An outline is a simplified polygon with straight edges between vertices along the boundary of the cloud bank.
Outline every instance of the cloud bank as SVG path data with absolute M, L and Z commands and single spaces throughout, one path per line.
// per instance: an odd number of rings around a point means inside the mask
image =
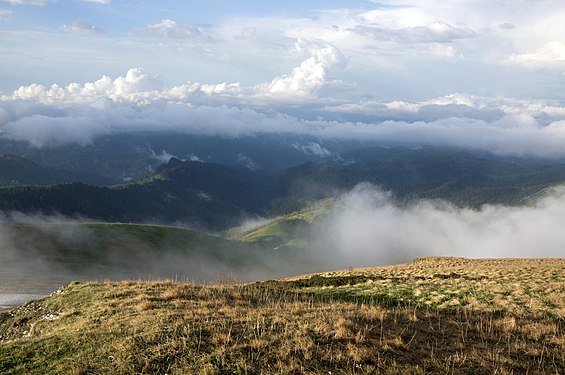
M 19 87 L 12 95 L 0 97 L 0 136 L 5 139 L 26 141 L 37 147 L 52 147 L 69 143 L 87 145 L 99 136 L 137 131 L 163 131 L 210 135 L 237 136 L 261 133 L 291 133 L 312 135 L 324 139 L 370 140 L 375 142 L 456 147 L 484 151 L 503 156 L 565 158 L 565 107 L 554 101 L 528 101 L 502 97 L 494 98 L 457 93 L 420 102 L 362 100 L 358 101 L 328 100 L 320 90 L 332 82 L 327 76 L 333 66 L 343 60 L 332 47 L 309 49 L 307 58 L 289 74 L 276 77 L 270 82 L 246 87 L 237 82 L 215 84 L 191 83 L 165 88 L 160 77 L 139 68 L 130 69 L 126 75 L 115 78 L 105 76 L 94 82 L 47 86 L 36 84 Z M 323 148 L 307 147 L 303 151 L 314 153 L 324 152 Z
M 559 187 L 529 205 L 517 207 L 486 205 L 477 210 L 456 207 L 448 203 L 440 201 L 419 201 L 403 207 L 396 204 L 389 193 L 367 184 L 362 184 L 343 196 L 339 202 L 336 214 L 323 223 L 322 230 L 318 235 L 319 251 L 331 259 L 329 266 L 337 268 L 371 266 L 404 262 L 420 256 L 458 256 L 476 258 L 564 257 L 562 244 L 565 240 L 565 233 L 559 228 L 565 217 L 565 187 Z

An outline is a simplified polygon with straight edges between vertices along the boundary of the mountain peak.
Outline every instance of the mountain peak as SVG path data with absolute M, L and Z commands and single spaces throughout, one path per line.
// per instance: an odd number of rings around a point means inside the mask
M 185 163 L 179 159 L 178 159 L 175 157 L 171 157 L 166 165 L 167 168 L 171 168 L 181 166 Z

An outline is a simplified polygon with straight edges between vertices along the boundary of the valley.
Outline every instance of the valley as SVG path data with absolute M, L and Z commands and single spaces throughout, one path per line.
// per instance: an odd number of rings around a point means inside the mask
M 272 217 L 296 211 L 325 198 L 334 198 L 352 189 L 360 183 L 370 183 L 389 192 L 400 202 L 408 203 L 424 199 L 439 199 L 464 207 L 478 208 L 486 204 L 519 205 L 550 187 L 565 182 L 565 164 L 526 160 L 519 163 L 477 156 L 464 151 L 431 148 L 379 147 L 349 151 L 339 155 L 340 159 L 311 161 L 279 170 L 250 169 L 243 166 L 197 161 L 182 161 L 173 157 L 140 180 L 106 186 L 91 185 L 79 180 L 62 184 L 14 184 L 0 188 L 0 210 L 7 212 L 14 211 L 29 214 L 61 215 L 69 217 L 111 222 L 157 223 L 169 225 L 182 225 L 210 232 L 220 232 L 239 225 L 243 220 L 255 217 Z M 13 159 L 13 170 L 23 171 L 27 169 Z

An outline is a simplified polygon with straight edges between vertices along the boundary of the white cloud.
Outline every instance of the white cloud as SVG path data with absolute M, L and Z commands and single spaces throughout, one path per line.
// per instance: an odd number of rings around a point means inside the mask
M 565 157 L 565 121 L 555 121 L 544 127 L 530 116 L 524 115 L 513 116 L 509 115 L 499 120 L 490 122 L 463 118 L 449 118 L 426 122 L 409 123 L 401 121 L 387 121 L 379 123 L 359 123 L 318 120 L 306 120 L 275 112 L 268 115 L 248 108 L 196 106 L 155 101 L 152 105 L 129 107 L 118 103 L 102 107 L 70 108 L 61 111 L 50 107 L 40 107 L 22 112 L 12 109 L 9 103 L 2 103 L 6 113 L 0 127 L 4 137 L 28 141 L 37 147 L 51 146 L 72 142 L 86 145 L 99 135 L 149 130 L 190 132 L 195 134 L 235 136 L 260 132 L 271 132 L 308 134 L 324 139 L 351 139 L 424 145 L 449 146 L 488 151 L 500 155 L 534 156 L 541 157 Z M 324 151 L 314 147 L 309 148 L 309 152 Z
M 196 155 L 192 153 L 188 155 L 188 160 L 195 162 L 202 162 L 202 159 Z
M 474 258 L 494 257 L 498 258 L 545 257 L 559 257 L 563 255 L 562 244 L 565 239 L 565 233 L 559 228 L 565 218 L 565 187 L 555 188 L 536 201 L 524 206 L 514 207 L 487 205 L 476 210 L 456 207 L 445 202 L 418 201 L 406 206 L 397 205 L 389 193 L 364 183 L 343 196 L 334 216 L 327 219 L 319 236 L 319 247 L 328 262 L 346 262 L 334 266 L 365 266 L 369 264 L 394 264 L 422 256 L 460 256 Z
M 176 156 L 169 153 L 165 150 L 161 150 L 163 151 L 159 154 L 156 154 L 153 149 L 149 148 L 150 153 L 150 157 L 155 160 L 162 164 L 167 163 L 169 162 L 171 158 L 176 158 L 180 160 L 183 160 L 180 158 L 176 157 Z
M 0 0 L 9 3 L 13 5 L 24 5 L 43 6 L 49 2 L 53 1 L 55 0 Z
M 323 147 L 318 143 L 313 142 L 309 142 L 306 144 L 299 144 L 297 143 L 292 145 L 295 149 L 299 150 L 308 155 L 314 155 L 323 157 L 330 156 L 331 152 L 325 148 Z
M 282 77 L 258 86 L 242 87 L 238 83 L 220 84 L 189 83 L 164 89 L 161 79 L 138 68 L 128 70 L 126 75 L 114 79 L 107 76 L 91 83 L 47 86 L 35 84 L 20 87 L 11 96 L 0 97 L 0 129 L 2 137 L 28 141 L 38 147 L 52 146 L 72 142 L 85 145 L 100 135 L 137 131 L 155 130 L 188 132 L 196 134 L 233 136 L 262 132 L 307 134 L 324 139 L 349 139 L 424 145 L 448 146 L 487 151 L 499 155 L 550 157 L 565 157 L 565 107 L 558 102 L 530 101 L 505 98 L 491 98 L 459 93 L 418 102 L 394 101 L 336 101 L 334 105 L 326 98 L 317 98 L 315 94 L 320 84 L 300 86 L 286 93 L 295 97 L 275 97 L 268 91 L 260 92 Z M 325 51 L 314 50 L 310 58 L 322 64 L 337 63 L 331 48 Z M 324 155 L 327 151 L 317 143 L 296 145 L 303 152 Z M 290 81 L 295 75 L 291 74 L 285 78 Z M 327 81 L 324 72 L 322 84 Z
M 200 28 L 195 26 L 180 26 L 174 21 L 170 19 L 163 19 L 162 21 L 156 24 L 150 25 L 146 27 L 142 30 L 145 34 L 153 37 L 166 38 L 182 39 L 187 38 L 194 38 L 202 36 L 202 32 Z
M 560 45 L 554 46 L 552 42 L 565 40 L 565 27 L 562 21 L 565 11 L 565 2 L 553 0 L 510 2 L 506 0 L 465 0 L 455 1 L 383 0 L 371 10 L 372 3 L 360 8 L 320 10 L 306 16 L 234 17 L 217 17 L 216 24 L 205 26 L 187 24 L 169 13 L 143 28 L 125 22 L 120 28 L 134 31 L 117 35 L 118 29 L 103 38 L 62 38 L 58 33 L 32 32 L 16 34 L 0 32 L 3 50 L 7 50 L 0 62 L 0 71 L 20 66 L 15 74 L 3 80 L 1 90 L 8 92 L 25 82 L 68 82 L 86 80 L 98 74 L 134 66 L 145 66 L 154 71 L 167 72 L 169 84 L 179 86 L 186 81 L 228 85 L 240 83 L 239 89 L 244 91 L 260 84 L 257 95 L 280 99 L 291 96 L 302 99 L 322 96 L 338 100 L 370 95 L 381 100 L 417 101 L 458 91 L 490 96 L 501 95 L 521 97 L 562 99 L 565 93 L 561 88 L 565 76 L 554 75 L 562 68 Z M 331 73 L 324 69 L 322 60 L 309 51 L 291 50 L 296 39 L 309 40 L 320 50 L 332 46 L 348 64 L 339 69 L 330 64 Z M 74 31 L 93 31 L 86 25 L 75 25 Z M 523 69 L 542 66 L 544 70 Z M 75 52 L 80 48 L 83 61 Z M 521 71 L 520 81 L 514 78 Z M 100 22 L 86 16 L 92 23 Z M 198 88 L 200 95 L 208 95 Z M 231 92 L 222 95 L 236 95 Z
M 442 21 L 433 21 L 425 25 L 401 28 L 399 29 L 389 29 L 378 26 L 367 25 L 359 26 L 354 30 L 358 33 L 378 40 L 393 41 L 399 43 L 446 43 L 461 39 L 475 37 L 476 35 L 470 28 L 456 27 Z
M 440 44 L 438 43 L 430 45 L 428 49 L 428 55 L 433 56 L 443 59 L 450 60 L 460 59 L 465 57 L 458 52 L 454 46 L 450 45 Z
M 155 95 L 150 92 L 157 93 L 162 87 L 162 83 L 158 76 L 152 75 L 145 73 L 143 69 L 137 68 L 133 68 L 128 71 L 126 75 L 115 79 L 105 76 L 94 82 L 88 82 L 83 85 L 76 83 L 72 83 L 64 87 L 54 84 L 49 87 L 43 85 L 35 84 L 18 88 L 14 93 L 12 97 L 16 99 L 34 100 L 44 103 L 72 104 L 81 103 L 95 103 L 109 99 L 116 102 L 136 102 L 141 104 L 146 100 L 155 99 Z
M 534 69 L 548 67 L 556 67 L 561 68 L 565 67 L 565 43 L 557 40 L 549 42 L 533 52 L 518 54 L 512 54 L 508 59 L 509 63 L 518 65 Z
M 111 0 L 85 0 L 83 1 L 97 3 L 107 5 L 111 3 Z
M 249 157 L 245 155 L 240 153 L 239 155 L 238 153 L 238 157 L 237 161 L 248 169 L 251 170 L 258 170 L 262 168 L 254 161 L 254 160 Z
M 103 34 L 105 31 L 102 29 L 87 22 L 81 21 L 75 21 L 70 25 L 63 25 L 62 30 L 76 33 L 91 34 Z
M 259 94 L 287 97 L 310 97 L 315 95 L 322 87 L 328 83 L 327 79 L 327 75 L 330 68 L 341 61 L 341 58 L 338 50 L 330 46 L 313 49 L 310 57 L 305 60 L 298 66 L 294 68 L 290 74 L 276 77 L 270 83 L 257 86 Z
M 57 146 L 62 144 L 73 143 L 84 145 L 91 143 L 96 136 L 109 133 L 107 126 L 101 123 L 95 123 L 95 118 L 81 114 L 74 114 L 73 116 L 57 117 L 53 117 L 42 115 L 34 115 L 20 119 L 12 123 L 7 124 L 6 129 L 8 137 L 15 140 L 24 140 L 37 147 L 44 147 Z
M 12 11 L 6 9 L 0 8 L 0 20 L 7 19 L 12 13 Z
M 283 101 L 315 97 L 319 90 L 334 83 L 326 79 L 331 67 L 343 60 L 338 51 L 331 46 L 319 48 L 314 48 L 300 52 L 307 52 L 310 56 L 293 69 L 290 74 L 276 77 L 270 82 L 247 87 L 242 87 L 239 82 L 210 84 L 195 82 L 189 82 L 163 90 L 162 82 L 158 76 L 148 74 L 141 68 L 130 68 L 126 75 L 115 79 L 105 76 L 94 82 L 88 82 L 84 84 L 72 83 L 64 87 L 54 84 L 48 87 L 44 85 L 36 84 L 19 87 L 12 95 L 12 99 L 25 99 L 34 100 L 44 103 L 93 103 L 108 100 L 141 104 L 157 100 L 165 100 L 189 102 L 200 97 L 252 98 L 262 98 Z

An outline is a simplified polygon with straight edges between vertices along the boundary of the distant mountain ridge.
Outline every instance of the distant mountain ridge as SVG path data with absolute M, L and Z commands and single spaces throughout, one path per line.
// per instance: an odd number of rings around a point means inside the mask
M 512 163 L 479 157 L 466 152 L 434 148 L 393 148 L 376 147 L 352 151 L 344 155 L 344 162 L 310 162 L 289 168 L 278 176 L 280 191 L 293 192 L 301 196 L 308 195 L 321 199 L 330 190 L 349 190 L 360 182 L 369 182 L 391 191 L 401 200 L 424 199 L 443 199 L 459 205 L 477 207 L 486 203 L 516 204 L 525 197 L 553 184 L 565 181 L 565 164 L 549 164 L 537 165 Z
M 180 162 L 175 159 L 162 168 L 159 172 L 139 181 L 108 187 L 97 187 L 78 182 L 48 186 L 15 186 L 0 188 L 0 209 L 6 211 L 15 211 L 27 213 L 58 214 L 90 218 L 98 220 L 128 222 L 162 222 L 171 223 L 180 222 L 200 228 L 216 229 L 235 225 L 243 213 L 257 211 L 263 202 L 259 199 L 261 194 L 256 192 L 263 186 L 261 175 L 242 168 L 197 162 Z
M 42 166 L 20 156 L 11 154 L 0 154 L 0 186 L 27 185 L 49 185 L 80 181 L 91 184 L 105 184 L 111 180 L 98 176 L 61 170 Z
M 335 141 L 322 141 L 312 136 L 289 134 L 259 134 L 235 136 L 208 136 L 180 133 L 174 133 L 153 131 L 103 136 L 86 145 L 70 144 L 51 147 L 36 148 L 27 143 L 0 138 L 0 152 L 19 155 L 38 164 L 54 169 L 72 171 L 79 173 L 87 172 L 109 179 L 107 185 L 138 180 L 155 170 L 172 156 L 180 160 L 199 161 L 229 165 L 236 165 L 269 171 L 278 171 L 307 161 L 331 158 L 335 154 L 347 149 L 358 147 L 358 142 Z
M 345 153 L 342 161 L 308 162 L 274 173 L 261 170 L 253 170 L 240 166 L 171 159 L 154 173 L 138 181 L 107 187 L 97 187 L 82 183 L 59 184 L 51 186 L 15 186 L 0 188 L 0 210 L 76 216 L 108 221 L 173 223 L 179 222 L 206 230 L 221 230 L 238 225 L 242 218 L 258 215 L 269 216 L 293 212 L 310 202 L 327 197 L 336 196 L 362 182 L 368 182 L 391 191 L 400 202 L 418 199 L 443 199 L 459 205 L 477 207 L 486 203 L 516 204 L 551 185 L 565 181 L 565 164 L 525 165 L 482 158 L 461 151 L 430 148 L 417 149 L 376 147 Z

